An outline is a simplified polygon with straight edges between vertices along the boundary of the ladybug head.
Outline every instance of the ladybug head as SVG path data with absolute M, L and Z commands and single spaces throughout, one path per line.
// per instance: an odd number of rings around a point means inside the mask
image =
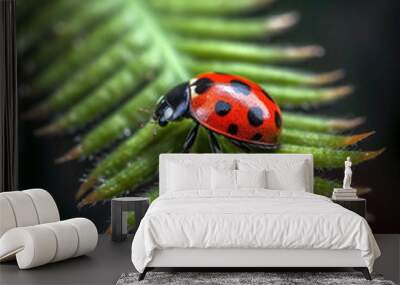
M 187 113 L 189 109 L 190 96 L 189 89 L 189 85 L 187 82 L 179 85 L 174 88 L 168 92 L 165 96 L 161 97 L 154 112 L 153 116 L 153 120 L 157 121 L 160 126 L 165 126 L 171 121 L 175 121 L 183 118 Z

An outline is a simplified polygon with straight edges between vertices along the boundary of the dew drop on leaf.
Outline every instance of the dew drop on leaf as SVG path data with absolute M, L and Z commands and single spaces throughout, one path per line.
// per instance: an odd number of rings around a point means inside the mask
M 125 128 L 123 132 L 125 137 L 129 137 L 132 133 L 131 129 L 127 128 Z

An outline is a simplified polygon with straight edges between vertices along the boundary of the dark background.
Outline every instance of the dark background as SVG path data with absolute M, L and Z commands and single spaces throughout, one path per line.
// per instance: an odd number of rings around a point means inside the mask
M 385 147 L 386 151 L 380 157 L 356 167 L 353 171 L 354 185 L 370 187 L 372 191 L 365 196 L 368 201 L 369 221 L 375 233 L 400 233 L 400 190 L 398 186 L 400 177 L 398 140 L 400 129 L 400 95 L 398 83 L 400 45 L 399 36 L 400 18 L 400 1 L 353 0 L 349 1 L 325 0 L 300 1 L 280 0 L 274 6 L 273 13 L 295 9 L 301 13 L 301 21 L 294 29 L 282 36 L 277 37 L 274 41 L 298 44 L 319 44 L 326 48 L 326 56 L 306 64 L 314 70 L 326 71 L 341 68 L 345 69 L 347 75 L 343 83 L 352 84 L 356 89 L 355 93 L 331 107 L 327 106 L 317 110 L 318 113 L 351 116 L 363 116 L 367 118 L 367 122 L 354 132 L 376 130 L 377 134 L 362 143 L 362 148 L 374 150 Z M 101 230 L 108 224 L 109 214 L 109 203 L 78 210 L 73 197 L 78 187 L 81 174 L 91 167 L 90 163 L 84 162 L 56 165 L 53 160 L 74 145 L 73 137 L 53 138 L 34 138 L 31 130 L 40 124 L 20 121 L 20 189 L 38 187 L 47 189 L 54 194 L 63 219 L 80 215 L 95 220 Z M 18 59 L 22 65 L 24 59 Z

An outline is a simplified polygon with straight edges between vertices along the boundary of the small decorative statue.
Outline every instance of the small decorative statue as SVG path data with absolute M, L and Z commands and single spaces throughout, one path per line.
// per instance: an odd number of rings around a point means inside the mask
M 334 188 L 334 190 L 332 194 L 332 199 L 338 200 L 342 200 L 357 199 L 357 189 L 351 188 L 352 172 L 351 168 L 352 164 L 351 159 L 352 158 L 348 157 L 344 163 L 345 167 L 344 175 L 343 184 L 342 188 Z
M 351 169 L 352 163 L 350 157 L 347 157 L 347 158 L 344 164 L 345 164 L 344 178 L 343 183 L 343 189 L 351 189 L 352 169 L 351 171 Z

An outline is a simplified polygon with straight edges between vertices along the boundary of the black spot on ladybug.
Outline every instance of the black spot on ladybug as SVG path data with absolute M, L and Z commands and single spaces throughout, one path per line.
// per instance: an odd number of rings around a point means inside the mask
M 265 90 L 261 89 L 261 90 L 266 97 L 271 101 L 274 102 L 274 101 L 271 97 Z
M 233 135 L 237 134 L 238 130 L 238 126 L 235 124 L 230 124 L 228 128 L 228 133 L 229 133 Z
M 215 112 L 220 116 L 224 116 L 228 114 L 231 109 L 231 105 L 228 103 L 220 100 L 220 101 L 217 102 L 215 106 Z
M 194 82 L 193 85 L 197 87 L 195 87 L 195 91 L 197 94 L 201 94 L 205 92 L 213 85 L 213 81 L 210 79 L 206 77 L 203 77 Z
M 257 141 L 261 140 L 262 136 L 260 133 L 256 133 L 251 139 L 252 140 Z
M 275 123 L 277 128 L 280 129 L 281 127 L 282 122 L 281 117 L 279 113 L 275 111 Z
M 249 121 L 251 125 L 257 127 L 263 124 L 263 111 L 258 107 L 253 107 L 249 109 L 247 116 Z
M 235 92 L 244 95 L 248 96 L 251 92 L 251 90 L 250 86 L 242 81 L 238 80 L 231 80 L 230 83 Z

